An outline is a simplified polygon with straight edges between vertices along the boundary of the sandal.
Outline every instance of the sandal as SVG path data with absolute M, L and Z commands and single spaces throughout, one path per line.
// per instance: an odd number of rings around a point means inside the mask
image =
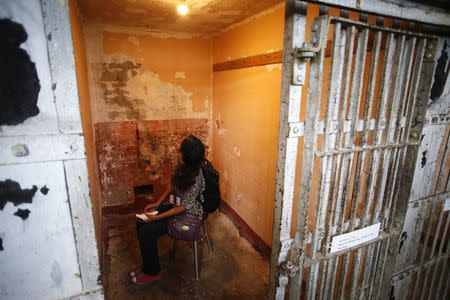
M 159 274 L 152 275 L 148 275 L 144 273 L 141 273 L 141 275 L 137 277 L 134 277 L 131 279 L 132 283 L 138 285 L 149 284 L 156 281 L 161 279 L 162 277 L 162 272 L 157 273 Z

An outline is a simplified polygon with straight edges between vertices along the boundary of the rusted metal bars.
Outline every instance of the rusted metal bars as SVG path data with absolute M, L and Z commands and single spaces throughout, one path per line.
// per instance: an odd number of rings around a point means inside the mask
M 405 39 L 405 35 L 396 36 L 392 34 L 388 36 L 389 42 L 395 43 L 395 53 L 392 62 L 392 68 L 389 73 L 389 77 L 384 78 L 383 86 L 382 99 L 386 106 L 382 108 L 381 115 L 378 116 L 380 122 L 384 124 L 387 130 L 384 130 L 376 137 L 377 143 L 387 143 L 393 129 L 391 123 L 394 114 L 397 110 L 395 108 L 398 104 L 399 97 L 395 97 L 400 79 L 399 75 L 401 68 Z M 381 214 L 384 201 L 384 193 L 385 185 L 388 173 L 388 165 L 390 157 L 390 151 L 375 153 L 377 161 L 379 159 L 376 173 L 372 171 L 373 175 L 373 180 L 370 184 L 370 195 L 376 197 L 373 222 L 376 223 L 381 222 Z M 369 297 L 371 297 L 373 292 L 378 295 L 384 270 L 384 263 L 386 255 L 386 248 L 389 242 L 385 241 L 380 245 L 376 254 L 378 263 L 380 267 L 373 277 L 370 286 Z
M 337 145 L 340 149 L 344 142 L 345 134 L 344 136 L 345 114 L 345 109 L 348 102 L 350 90 L 350 84 L 352 64 L 353 58 L 354 40 L 356 33 L 356 26 L 350 26 L 346 28 L 346 38 L 347 42 L 345 46 L 345 62 L 343 68 L 343 88 L 339 99 L 341 108 L 339 112 L 338 121 L 338 134 L 337 138 L 338 142 Z M 333 168 L 335 168 L 335 179 L 337 184 L 333 184 L 333 202 L 336 202 L 336 208 L 333 215 L 333 235 L 337 233 L 344 233 L 344 224 L 345 220 L 344 214 L 345 206 L 345 200 L 342 195 L 343 187 L 341 182 L 342 178 L 342 165 L 341 163 L 343 155 L 339 153 L 334 161 Z M 336 287 L 338 271 L 337 265 L 339 258 L 335 258 L 333 261 L 333 268 L 332 272 L 334 280 L 332 280 L 330 293 L 333 294 Z
M 408 116 L 402 116 L 407 107 L 409 86 L 414 55 L 413 55 L 416 42 L 416 38 L 413 37 L 406 40 L 402 66 L 402 78 L 399 88 L 401 92 L 399 94 L 401 105 L 398 110 L 394 115 L 394 124 L 395 128 L 392 132 L 391 138 L 394 143 L 399 143 L 404 137 L 403 133 L 408 130 L 405 128 L 398 125 L 402 119 L 408 118 Z M 398 194 L 399 172 L 399 167 L 403 165 L 405 150 L 407 148 L 394 148 L 391 152 L 390 162 L 388 168 L 390 173 L 386 192 L 387 204 L 384 211 L 383 229 L 389 228 L 390 215 L 395 209 L 396 199 Z
M 441 203 L 439 216 L 435 232 L 434 230 L 434 235 L 432 245 L 428 256 L 430 260 L 432 259 L 434 255 L 437 242 L 440 237 L 440 234 L 439 236 L 443 216 L 444 212 L 443 207 L 444 203 Z M 426 287 L 428 281 L 430 270 L 435 266 L 431 266 L 426 270 L 424 280 L 424 287 Z M 427 289 L 423 288 L 420 298 L 420 299 L 424 299 L 425 297 L 425 290 Z M 436 269 L 432 277 L 434 278 L 436 273 Z M 434 281 L 433 279 L 430 283 L 430 285 L 432 285 Z M 432 215 L 430 219 L 434 219 L 434 215 Z M 445 236 L 442 236 L 443 240 L 445 240 Z M 430 291 L 427 292 L 429 292 L 429 296 L 431 295 Z M 427 245 L 424 246 L 427 247 Z
M 307 96 L 305 128 L 303 153 L 300 183 L 300 192 L 298 204 L 298 212 L 295 241 L 297 252 L 294 252 L 293 260 L 300 263 L 300 267 L 304 257 L 304 251 L 300 253 L 300 247 L 304 250 L 306 244 L 305 239 L 308 228 L 307 215 L 308 207 L 310 196 L 312 175 L 314 166 L 314 154 L 317 146 L 316 141 L 317 137 L 315 133 L 320 114 L 320 106 L 322 91 L 321 87 L 323 76 L 323 64 L 325 57 L 325 51 L 328 33 L 328 29 L 329 23 L 326 15 L 316 19 L 312 26 L 311 39 L 315 39 L 317 43 L 322 46 L 317 53 L 315 57 L 311 58 L 309 87 Z M 299 299 L 301 292 L 303 270 L 302 269 L 293 277 L 290 286 L 290 299 Z M 307 292 L 308 296 L 312 296 L 315 292 L 308 285 Z M 311 251 L 314 252 L 314 245 L 311 245 Z M 315 275 L 310 273 L 310 278 Z
M 288 258 L 289 251 L 292 241 L 290 235 L 290 231 L 294 190 L 296 164 L 298 143 L 298 137 L 291 136 L 291 125 L 299 122 L 300 116 L 300 105 L 302 90 L 302 86 L 292 84 L 293 80 L 293 71 L 294 67 L 300 70 L 299 76 L 305 76 L 306 68 L 306 62 L 292 58 L 293 48 L 298 48 L 302 46 L 304 42 L 306 22 L 306 3 L 292 0 L 286 1 L 285 16 L 282 89 L 280 105 L 280 120 L 278 150 L 278 159 L 274 214 L 274 218 L 272 250 L 270 270 L 270 282 L 269 295 L 270 299 L 284 299 L 285 288 L 288 282 L 288 275 L 281 272 L 281 266 Z
M 326 147 L 335 150 L 336 146 L 340 148 L 341 136 L 342 136 L 343 126 L 338 126 L 345 121 L 342 116 L 345 109 L 342 105 L 342 87 L 343 81 L 345 57 L 347 41 L 347 30 L 342 28 L 340 23 L 336 23 L 334 33 L 332 59 L 332 68 L 329 79 L 328 100 L 329 104 L 333 103 L 332 108 L 332 113 L 327 113 L 327 117 L 331 115 L 329 127 L 336 128 L 335 133 L 330 141 L 333 144 Z M 333 214 L 338 216 L 336 220 L 339 218 L 339 212 L 340 206 L 335 200 L 335 181 L 338 174 L 338 167 L 341 155 L 331 157 L 331 166 L 327 166 L 330 170 L 330 176 L 328 184 L 328 192 L 324 195 L 331 200 L 328 209 L 328 227 L 325 234 L 326 238 L 326 247 L 330 245 L 332 235 L 336 234 L 337 225 L 333 219 Z M 333 258 L 325 262 L 324 269 L 326 272 L 326 276 L 323 276 L 323 280 L 320 299 L 331 299 L 333 291 L 333 275 L 337 258 Z M 327 248 L 323 251 L 329 251 Z M 330 135 L 326 134 L 327 138 Z
M 420 136 L 424 124 L 426 107 L 431 88 L 431 84 L 436 64 L 435 57 L 436 38 L 430 37 L 425 44 L 426 49 L 420 71 L 420 79 L 411 116 L 411 118 L 415 122 L 409 127 L 408 142 L 416 143 L 420 141 Z M 404 220 L 408 204 L 417 156 L 419 149 L 418 145 L 409 145 L 406 150 L 404 163 L 400 171 L 399 193 L 395 203 L 395 207 L 390 216 L 389 225 L 389 230 L 396 230 L 400 231 L 403 227 Z M 391 283 L 391 279 L 395 268 L 396 256 L 398 251 L 399 235 L 396 235 L 388 241 L 386 247 L 383 251 L 386 257 L 383 269 L 382 279 L 379 286 L 379 297 L 383 298 L 387 298 L 389 294 Z
M 336 126 L 339 108 L 339 100 L 340 86 L 341 62 L 342 61 L 341 52 L 342 47 L 341 26 L 339 22 L 334 25 L 334 37 L 333 39 L 331 69 L 328 82 L 329 84 L 327 98 L 327 104 L 325 120 L 325 132 L 322 136 L 322 148 L 326 150 L 335 148 L 336 138 L 336 133 L 332 132 L 333 126 Z M 326 217 L 330 208 L 329 199 L 330 181 L 332 172 L 331 168 L 333 157 L 322 157 L 321 178 L 319 189 L 319 194 L 318 203 L 315 226 L 313 238 L 314 248 L 311 258 L 316 258 L 316 253 L 321 251 L 322 241 L 326 236 L 325 229 Z M 318 281 L 317 277 L 320 264 L 316 264 L 311 267 L 312 272 L 316 277 L 313 281 Z M 319 274 L 321 278 L 321 287 L 325 284 L 326 275 L 322 273 Z M 323 298 L 323 287 L 319 289 L 319 298 Z M 326 270 L 327 261 L 325 261 L 323 270 Z
M 348 112 L 346 117 L 350 122 L 351 131 L 345 137 L 344 147 L 352 149 L 355 148 L 355 141 L 356 133 L 355 129 L 361 105 L 361 97 L 367 51 L 367 46 L 369 31 L 367 28 L 358 29 L 357 41 L 357 45 L 355 57 L 353 74 Z M 348 187 L 352 177 L 353 164 L 356 163 L 354 159 L 354 153 L 352 152 L 344 156 L 343 166 L 346 167 L 341 170 L 341 178 L 345 178 L 345 184 L 341 179 L 342 187 L 342 198 L 345 203 L 343 213 L 347 210 L 348 201 L 347 200 L 349 192 Z M 345 287 L 350 263 L 349 254 L 346 254 L 343 258 L 341 269 L 341 276 L 339 292 L 341 299 L 345 298 Z M 356 207 L 356 199 L 350 198 L 350 218 L 348 222 L 350 230 L 353 230 L 357 224 L 355 223 Z M 342 219 L 345 220 L 345 215 Z
M 371 58 L 371 63 L 369 73 L 369 82 L 366 94 L 366 99 L 364 112 L 365 116 L 365 120 L 363 124 L 363 135 L 361 143 L 363 148 L 367 146 L 369 138 L 369 132 L 368 128 L 371 117 L 374 100 L 374 96 L 377 73 L 377 68 L 381 44 L 382 32 L 378 30 L 375 35 Z M 352 197 L 356 203 L 357 202 L 361 186 L 360 187 L 362 177 L 364 173 L 368 151 L 363 151 L 361 157 L 357 162 L 355 177 L 355 181 L 353 187 L 353 193 Z M 353 275 L 351 289 L 351 298 L 355 299 L 358 297 L 359 291 L 357 288 L 359 284 L 359 278 L 361 270 L 361 263 L 363 252 L 368 249 L 359 248 L 357 251 L 353 269 Z M 369 225 L 369 221 L 371 202 L 365 200 L 364 211 L 361 222 L 361 228 Z
M 450 223 L 450 212 L 448 213 L 447 214 L 447 218 L 445 228 L 443 235 L 443 237 L 441 240 L 441 245 L 440 245 L 438 253 L 442 253 L 444 249 L 445 239 L 447 235 Z M 441 274 L 440 274 L 436 292 L 437 295 L 440 295 L 441 288 L 443 280 L 445 277 L 445 271 L 447 267 L 447 265 L 448 259 L 444 261 L 444 262 Z M 445 250 L 447 254 L 448 253 L 450 252 L 450 237 L 448 240 L 448 244 Z M 436 271 L 433 275 L 432 281 L 430 282 L 434 282 L 434 277 L 435 279 Z M 448 278 L 448 274 L 447 272 L 447 276 Z

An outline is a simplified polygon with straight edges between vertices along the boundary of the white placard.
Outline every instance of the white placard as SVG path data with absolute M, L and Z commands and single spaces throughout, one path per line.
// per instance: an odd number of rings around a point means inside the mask
M 378 238 L 381 223 L 376 223 L 376 224 L 348 233 L 333 237 L 331 247 L 330 253 L 333 253 L 345 250 L 367 242 L 374 239 Z
M 450 209 L 450 198 L 447 198 L 445 201 L 443 209 L 443 211 L 449 211 Z

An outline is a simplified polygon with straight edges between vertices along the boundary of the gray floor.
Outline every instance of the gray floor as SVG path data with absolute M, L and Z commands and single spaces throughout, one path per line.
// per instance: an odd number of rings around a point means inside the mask
M 131 214 L 127 215 L 109 215 L 104 218 L 104 227 L 106 231 L 105 241 L 104 270 L 103 280 L 107 299 L 265 299 L 267 294 L 268 273 L 269 268 L 267 260 L 262 258 L 260 254 L 250 245 L 248 241 L 240 236 L 236 227 L 224 214 L 217 212 L 209 216 L 207 224 L 214 254 L 209 254 L 206 241 L 199 244 L 200 260 L 200 281 L 195 281 L 195 268 L 192 248 L 185 242 L 177 241 L 176 257 L 172 257 L 172 239 L 167 235 L 159 238 L 159 252 L 164 275 L 161 280 L 150 285 L 136 286 L 131 284 L 128 277 L 128 272 L 140 263 L 140 257 L 135 229 L 135 216 Z

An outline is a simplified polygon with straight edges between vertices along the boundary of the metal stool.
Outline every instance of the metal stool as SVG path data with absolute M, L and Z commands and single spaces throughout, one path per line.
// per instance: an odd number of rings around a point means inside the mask
M 198 255 L 198 251 L 197 242 L 199 241 L 203 241 L 206 237 L 206 240 L 210 255 L 212 255 L 212 249 L 206 225 L 206 219 L 205 219 L 202 224 L 203 232 L 203 236 L 201 233 L 199 239 L 196 241 L 192 242 L 192 244 L 194 251 L 195 268 L 195 272 L 196 280 L 199 280 L 199 276 Z M 173 251 L 172 253 L 175 258 L 176 248 L 176 243 L 177 239 L 174 239 L 173 246 Z

